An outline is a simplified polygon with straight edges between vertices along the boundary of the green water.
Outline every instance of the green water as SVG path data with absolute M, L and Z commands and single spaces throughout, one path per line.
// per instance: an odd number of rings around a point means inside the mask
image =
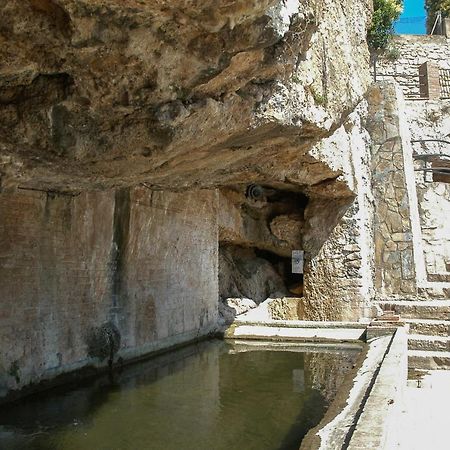
M 0 414 L 0 450 L 145 450 L 149 449 L 180 450 L 231 450 L 298 449 L 303 436 L 320 421 L 341 383 L 345 372 L 353 365 L 359 352 L 358 348 L 341 350 L 305 352 L 300 347 L 257 349 L 215 340 L 182 349 L 127 368 L 112 379 L 98 379 L 74 388 L 48 392 L 44 395 L 32 397 L 17 404 L 2 407 Z

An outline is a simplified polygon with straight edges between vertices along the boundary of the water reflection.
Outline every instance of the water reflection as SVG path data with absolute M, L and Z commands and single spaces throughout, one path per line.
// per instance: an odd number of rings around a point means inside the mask
M 211 341 L 182 349 L 127 368 L 111 382 L 106 378 L 87 383 L 71 390 L 54 391 L 2 409 L 0 413 L 0 448 L 11 450 L 80 450 L 213 449 L 298 449 L 300 441 L 307 431 L 321 420 L 343 377 L 343 358 L 350 366 L 356 359 L 359 350 L 342 350 L 323 353 L 309 353 L 274 350 L 256 351 L 252 348 L 234 347 L 224 341 Z

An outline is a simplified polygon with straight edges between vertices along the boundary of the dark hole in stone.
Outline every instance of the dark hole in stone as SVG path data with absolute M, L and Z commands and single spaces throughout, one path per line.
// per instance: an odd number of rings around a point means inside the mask
M 282 257 L 271 252 L 263 250 L 255 249 L 255 254 L 259 257 L 263 258 L 270 262 L 275 268 L 277 272 L 283 280 L 289 292 L 289 296 L 302 296 L 303 292 L 303 282 L 304 276 L 301 274 L 292 273 L 292 262 L 291 258 Z

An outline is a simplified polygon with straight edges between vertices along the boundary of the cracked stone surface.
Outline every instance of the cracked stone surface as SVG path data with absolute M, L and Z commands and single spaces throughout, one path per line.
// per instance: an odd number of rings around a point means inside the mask
M 194 187 L 208 188 L 237 183 L 262 182 L 272 184 L 283 183 L 310 189 L 312 196 L 323 191 L 322 182 L 336 179 L 340 175 L 323 161 L 307 154 L 314 144 L 337 129 L 360 100 L 368 84 L 368 55 L 365 43 L 366 26 L 370 15 L 370 1 L 298 0 L 211 1 L 162 0 L 11 0 L 0 5 L 0 166 L 3 189 L 12 190 L 18 186 L 69 191 L 127 186 L 145 183 L 151 188 L 178 190 Z M 334 195 L 350 195 L 346 184 L 337 181 Z

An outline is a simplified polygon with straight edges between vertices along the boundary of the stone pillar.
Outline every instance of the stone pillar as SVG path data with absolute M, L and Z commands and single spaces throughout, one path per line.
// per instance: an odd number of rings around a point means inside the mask
M 435 64 L 430 62 L 424 62 L 419 68 L 420 97 L 427 98 L 431 100 L 436 99 L 440 99 L 439 67 Z
M 374 220 L 375 258 L 375 287 L 378 297 L 384 298 L 392 296 L 414 296 L 417 292 L 409 202 L 404 166 L 403 147 L 400 129 L 397 93 L 394 85 L 389 83 L 381 83 L 371 88 L 368 95 L 369 105 L 369 113 L 368 130 L 373 140 L 372 155 L 372 186 L 375 203 Z

